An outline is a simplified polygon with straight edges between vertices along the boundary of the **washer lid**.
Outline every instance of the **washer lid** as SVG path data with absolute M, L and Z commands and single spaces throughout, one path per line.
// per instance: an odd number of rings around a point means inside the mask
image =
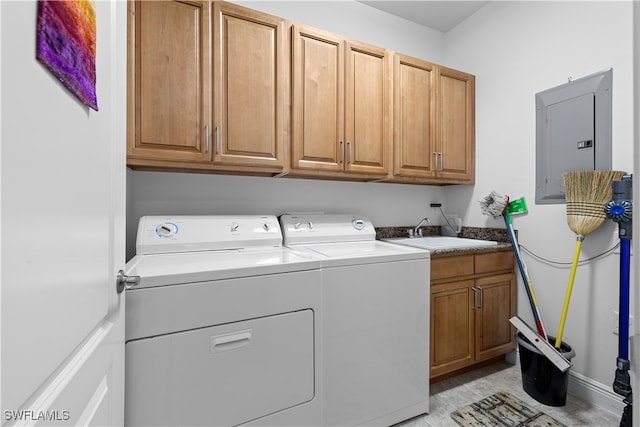
M 365 217 L 357 215 L 333 214 L 310 214 L 290 215 L 289 214 L 280 216 L 280 220 L 285 245 L 313 243 L 332 242 L 374 241 L 376 236 L 375 228 L 369 219 Z
M 284 247 L 268 248 L 210 251 L 137 255 L 126 264 L 126 275 L 140 276 L 140 284 L 134 289 L 227 279 L 317 269 L 321 266 L 317 254 L 300 252 Z

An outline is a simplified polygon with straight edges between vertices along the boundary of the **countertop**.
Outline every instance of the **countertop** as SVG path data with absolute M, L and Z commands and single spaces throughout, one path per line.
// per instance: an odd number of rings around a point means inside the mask
M 461 233 L 457 236 L 459 237 L 483 240 L 490 240 L 499 242 L 496 246 L 475 248 L 460 248 L 436 250 L 430 251 L 432 255 L 436 257 L 453 255 L 457 254 L 480 253 L 488 253 L 508 250 L 512 250 L 512 246 L 505 228 L 496 228 L 462 227 Z M 376 239 L 387 239 L 407 237 L 407 229 L 414 228 L 410 226 L 404 227 L 376 227 Z M 441 226 L 421 226 L 423 232 L 423 236 L 437 236 L 441 235 Z

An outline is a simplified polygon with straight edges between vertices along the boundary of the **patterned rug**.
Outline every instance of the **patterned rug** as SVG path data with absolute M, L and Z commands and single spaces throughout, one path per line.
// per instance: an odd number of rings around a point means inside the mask
M 567 427 L 565 424 L 549 416 L 544 413 L 530 408 L 522 401 L 505 392 L 500 392 L 472 404 L 459 409 L 451 413 L 451 418 L 459 425 L 463 427 L 495 426 L 500 427 Z

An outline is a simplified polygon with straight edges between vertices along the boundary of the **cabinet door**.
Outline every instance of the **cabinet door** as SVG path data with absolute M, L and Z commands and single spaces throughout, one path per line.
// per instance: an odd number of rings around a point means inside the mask
M 432 286 L 431 290 L 430 349 L 431 347 L 430 376 L 434 377 L 468 365 L 474 361 L 473 309 L 474 305 L 473 280 L 465 280 Z
M 291 113 L 292 117 L 291 168 L 298 169 L 328 171 L 344 171 L 344 40 L 340 37 L 318 29 L 296 24 L 292 26 L 292 71 L 293 89 Z
M 438 176 L 470 183 L 474 182 L 475 170 L 475 110 L 474 106 L 475 98 L 475 76 L 444 67 L 438 67 L 437 112 L 438 129 L 436 139 L 438 163 Z
M 207 151 L 205 127 L 210 117 L 209 101 L 206 95 L 210 91 L 209 66 L 209 1 L 138 1 L 129 5 L 129 31 L 128 116 L 129 124 L 127 134 L 128 156 L 139 158 L 184 161 L 208 161 L 210 155 Z
M 345 111 L 345 135 L 346 139 L 345 154 L 345 171 L 352 172 L 385 175 L 388 171 L 388 152 L 390 137 L 389 109 L 390 103 L 390 83 L 388 79 L 390 62 L 388 53 L 385 49 L 354 42 L 346 42 Z
M 401 54 L 395 54 L 393 74 L 394 78 L 394 133 L 393 138 L 394 158 L 394 176 L 419 177 L 433 177 L 435 173 L 434 168 L 435 150 L 432 145 L 435 137 L 435 107 L 435 72 L 433 64 Z
M 213 88 L 215 127 L 213 131 L 214 147 L 214 161 L 223 164 L 280 168 L 284 165 L 285 113 L 285 101 L 288 95 L 288 70 L 284 62 L 287 58 L 284 25 L 282 19 L 224 2 L 214 2 L 213 28 L 214 32 Z
M 476 361 L 479 361 L 503 354 L 515 348 L 514 341 L 515 330 L 508 320 L 515 315 L 515 277 L 511 274 L 501 275 L 477 279 L 475 285 L 477 292 L 478 307 L 475 312 Z

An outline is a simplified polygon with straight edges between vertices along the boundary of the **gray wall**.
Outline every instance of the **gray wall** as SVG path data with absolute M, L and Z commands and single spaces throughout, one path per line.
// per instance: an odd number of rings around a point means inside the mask
M 442 202 L 444 190 L 439 187 L 376 183 L 327 181 L 283 178 L 267 178 L 212 175 L 128 171 L 127 238 L 127 257 L 135 255 L 135 235 L 139 218 L 145 215 L 212 214 L 278 214 L 298 212 L 356 213 L 369 217 L 375 226 L 416 225 L 420 219 L 427 215 L 434 219 L 434 225 L 439 219 L 439 211 L 428 206 L 432 202 Z
M 632 2 L 526 2 L 507 1 L 490 3 L 446 35 L 445 58 L 448 65 L 475 73 L 477 80 L 477 181 L 474 187 L 445 189 L 445 199 L 452 210 L 466 211 L 465 223 L 493 225 L 495 221 L 481 215 L 475 203 L 492 190 L 515 197 L 525 195 L 530 213 L 513 218 L 519 233 L 520 243 L 538 255 L 562 264 L 550 263 L 524 254 L 546 330 L 556 336 L 576 240 L 566 221 L 565 205 L 535 205 L 535 93 L 567 82 L 569 77 L 577 78 L 613 67 L 613 169 L 632 172 L 634 168 Z M 614 322 L 613 312 L 617 309 L 619 255 L 612 255 L 578 267 L 563 337 L 577 351 L 571 371 L 575 378 L 604 395 L 610 394 L 617 353 L 617 337 L 612 333 Z M 593 257 L 614 246 L 618 238 L 613 236 L 617 227 L 608 220 L 602 227 L 584 239 L 581 260 Z M 518 315 L 532 324 L 532 315 L 523 287 L 519 284 Z

